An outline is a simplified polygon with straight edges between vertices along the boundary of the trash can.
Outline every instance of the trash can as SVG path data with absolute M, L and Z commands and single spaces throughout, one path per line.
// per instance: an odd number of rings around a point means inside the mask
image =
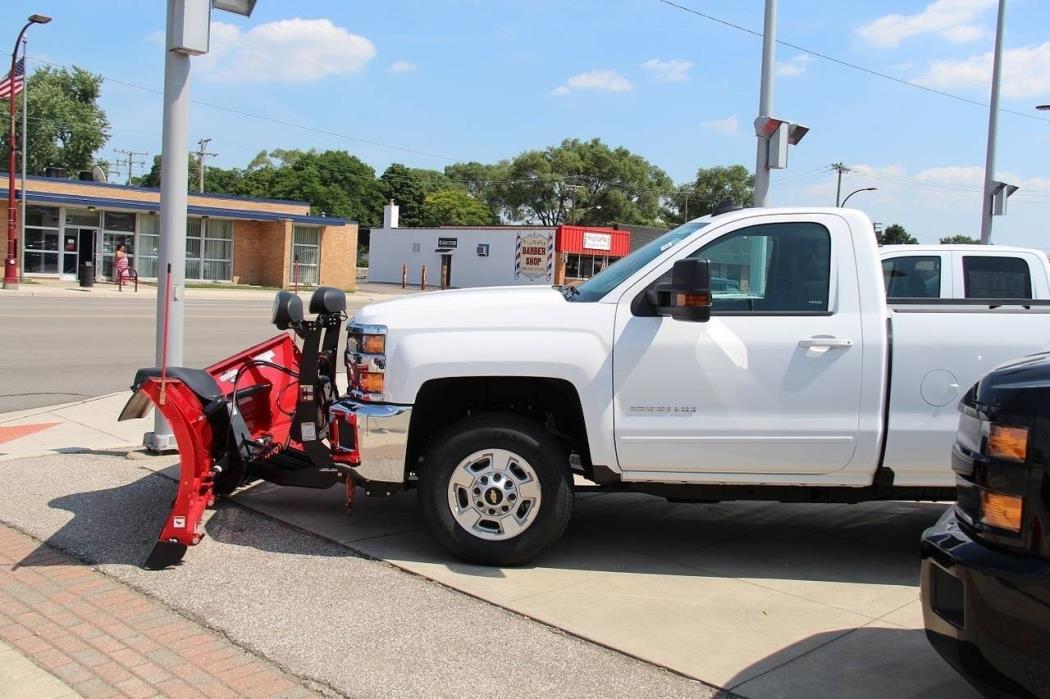
M 95 272 L 93 263 L 89 261 L 81 263 L 79 270 L 79 286 L 83 288 L 89 288 L 93 287 L 95 276 Z

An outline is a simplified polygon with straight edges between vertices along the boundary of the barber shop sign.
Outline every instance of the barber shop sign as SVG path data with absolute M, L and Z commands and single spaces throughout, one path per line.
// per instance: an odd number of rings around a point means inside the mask
M 533 280 L 545 277 L 548 281 L 552 280 L 553 268 L 554 236 L 549 233 L 528 232 L 517 234 L 515 262 L 515 279 L 523 276 L 528 279 Z

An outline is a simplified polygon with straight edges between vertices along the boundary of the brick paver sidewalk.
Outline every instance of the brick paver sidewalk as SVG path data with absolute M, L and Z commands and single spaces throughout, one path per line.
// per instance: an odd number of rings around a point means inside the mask
M 314 695 L 300 681 L 206 628 L 183 617 L 154 600 L 61 553 L 13 529 L 0 525 L 0 637 L 84 696 L 179 697 L 301 697 Z

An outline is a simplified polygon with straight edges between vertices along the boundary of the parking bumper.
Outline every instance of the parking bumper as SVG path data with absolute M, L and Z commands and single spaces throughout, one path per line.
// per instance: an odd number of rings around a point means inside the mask
M 1020 697 L 1050 697 L 1050 564 L 1038 558 L 991 549 L 972 539 L 959 526 L 953 507 L 932 527 L 924 533 L 922 544 L 921 589 L 925 629 L 931 643 L 941 656 L 985 696 Z
M 333 404 L 331 408 L 332 424 L 339 425 L 335 446 L 336 458 L 343 454 L 351 475 L 355 482 L 370 489 L 389 493 L 404 488 L 407 445 L 412 406 L 391 404 L 365 403 L 348 399 Z M 352 438 L 345 436 L 342 425 L 352 425 Z

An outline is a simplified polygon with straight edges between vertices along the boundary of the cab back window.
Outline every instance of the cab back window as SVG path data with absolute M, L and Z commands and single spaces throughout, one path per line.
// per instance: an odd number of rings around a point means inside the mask
M 1032 299 L 1032 286 L 1029 267 L 1025 260 L 1017 257 L 997 256 L 963 256 L 963 265 L 965 297 L 983 299 Z
M 939 298 L 941 285 L 941 256 L 906 256 L 886 259 L 882 261 L 882 265 L 886 296 L 890 298 Z

